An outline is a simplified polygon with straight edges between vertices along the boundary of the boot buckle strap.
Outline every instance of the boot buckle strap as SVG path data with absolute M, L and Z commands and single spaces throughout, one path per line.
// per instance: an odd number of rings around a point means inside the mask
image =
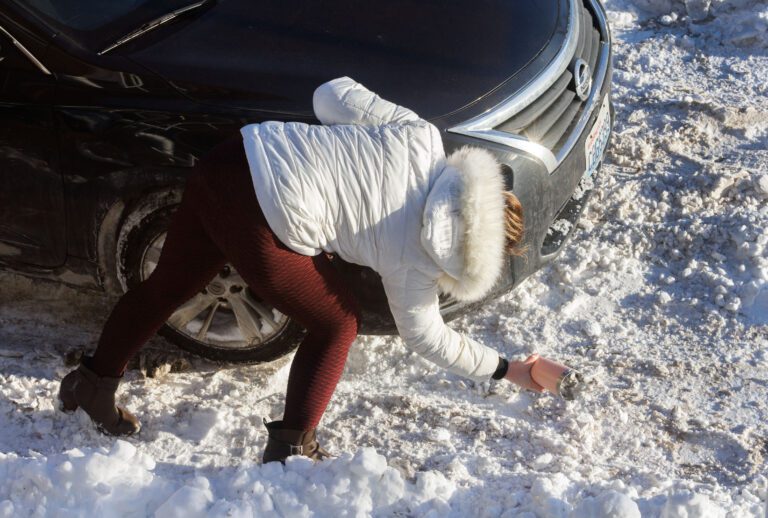
M 295 445 L 291 444 L 290 446 L 289 444 L 290 450 L 290 455 L 303 455 L 304 449 L 303 445 Z

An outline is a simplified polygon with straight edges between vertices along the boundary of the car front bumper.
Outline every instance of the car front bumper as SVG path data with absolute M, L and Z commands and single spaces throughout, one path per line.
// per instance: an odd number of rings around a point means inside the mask
M 510 257 L 507 267 L 493 290 L 483 299 L 473 304 L 463 304 L 447 299 L 441 304 L 442 312 L 446 320 L 453 319 L 480 307 L 516 287 L 525 279 L 552 261 L 557 257 L 572 234 L 579 218 L 601 176 L 602 162 L 592 176 L 592 181 L 582 183 L 586 167 L 585 144 L 589 133 L 596 121 L 600 103 L 596 103 L 597 107 L 591 113 L 587 123 L 570 151 L 551 173 L 539 162 L 497 145 L 476 140 L 470 142 L 462 138 L 458 145 L 472 145 L 485 147 L 496 154 L 499 160 L 505 167 L 507 187 L 517 195 L 524 209 L 526 253 L 520 257 Z M 598 98 L 610 100 L 612 69 L 610 63 Z M 613 123 L 613 107 L 610 103 L 611 127 Z M 610 145 L 610 135 L 605 150 Z
M 510 107 L 515 111 L 518 92 L 500 105 L 465 122 L 442 121 L 444 143 L 447 154 L 462 146 L 482 147 L 494 153 L 504 168 L 506 188 L 514 192 L 523 206 L 525 220 L 524 257 L 509 257 L 507 265 L 494 288 L 485 298 L 473 303 L 461 303 L 448 297 L 441 297 L 441 312 L 446 320 L 454 319 L 477 309 L 519 285 L 522 281 L 556 258 L 573 232 L 576 223 L 591 195 L 593 182 L 586 182 L 580 187 L 586 170 L 585 143 L 598 117 L 603 100 L 610 102 L 612 71 L 611 38 L 604 11 L 598 0 L 585 0 L 585 5 L 589 6 L 602 39 L 600 55 L 595 62 L 594 88 L 579 115 L 575 116 L 573 125 L 556 149 L 550 150 L 540 145 L 527 145 L 522 138 L 499 131 Z M 363 315 L 360 333 L 365 334 L 396 334 L 396 330 L 377 274 L 367 269 L 339 262 L 339 268 L 351 279 L 356 279 L 356 295 L 360 299 Z M 540 92 L 546 91 L 564 72 L 578 55 L 574 49 L 572 54 L 553 61 L 538 79 L 549 74 L 549 84 L 535 85 Z M 592 178 L 599 182 L 599 165 Z M 613 122 L 613 110 L 611 105 L 610 126 Z M 571 0 L 572 7 L 580 0 Z

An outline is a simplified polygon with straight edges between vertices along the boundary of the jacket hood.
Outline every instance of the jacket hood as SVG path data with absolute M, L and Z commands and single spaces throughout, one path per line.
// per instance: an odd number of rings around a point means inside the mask
M 505 252 L 503 178 L 499 164 L 491 153 L 480 148 L 464 147 L 446 157 L 443 170 L 430 191 L 425 205 L 421 238 L 422 245 L 443 272 L 437 281 L 441 290 L 461 301 L 470 302 L 480 299 L 494 286 L 504 264 Z

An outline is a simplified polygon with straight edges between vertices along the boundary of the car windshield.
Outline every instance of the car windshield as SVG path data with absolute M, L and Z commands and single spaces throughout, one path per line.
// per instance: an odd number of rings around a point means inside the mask
M 117 40 L 145 23 L 186 5 L 194 0 L 13 0 L 17 5 L 33 13 L 58 33 L 64 33 L 81 45 L 92 50 L 99 49 Z
M 107 1 L 59 0 L 54 3 L 50 0 L 25 0 L 27 6 L 71 29 L 79 31 L 90 31 L 108 24 L 140 8 L 153 0 L 135 0 Z

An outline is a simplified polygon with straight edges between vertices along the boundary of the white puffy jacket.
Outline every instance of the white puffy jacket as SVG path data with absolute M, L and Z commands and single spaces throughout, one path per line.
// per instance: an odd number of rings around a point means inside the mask
M 447 370 L 481 382 L 489 379 L 499 365 L 497 352 L 447 327 L 439 313 L 438 295 L 439 289 L 465 301 L 478 300 L 493 287 L 504 263 L 503 182 L 498 163 L 490 153 L 478 148 L 463 148 L 446 158 L 438 129 L 409 110 L 385 100 L 345 76 L 321 85 L 315 92 L 313 102 L 316 116 L 324 125 L 272 122 L 244 126 L 241 131 L 257 197 L 269 225 L 283 243 L 300 254 L 336 253 L 346 261 L 370 267 L 379 273 L 400 335 L 411 349 Z

